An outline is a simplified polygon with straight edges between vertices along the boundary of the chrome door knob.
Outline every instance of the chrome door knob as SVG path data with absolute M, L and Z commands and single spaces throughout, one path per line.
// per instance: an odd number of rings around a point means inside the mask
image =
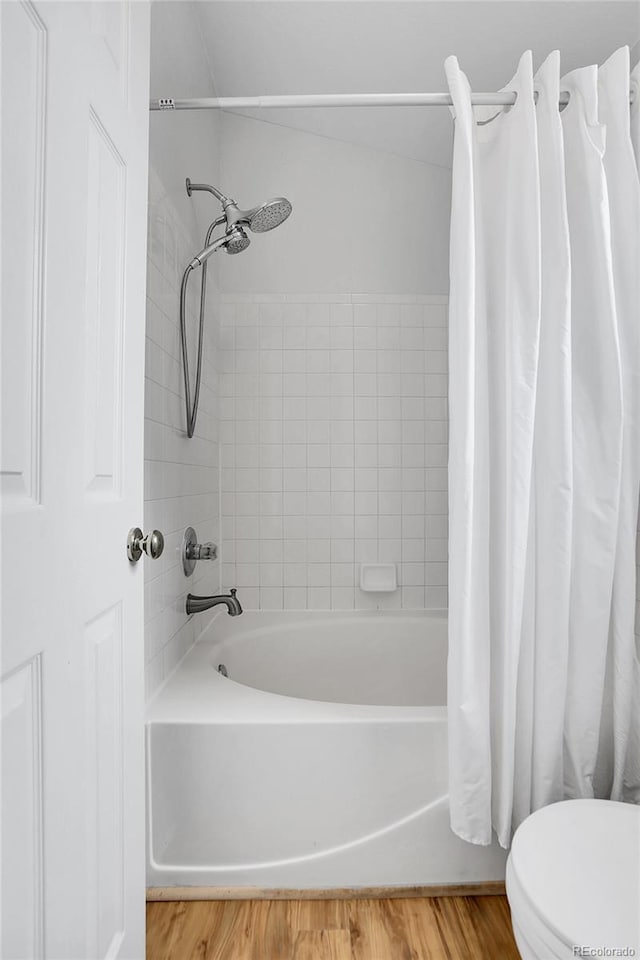
M 132 562 L 137 562 L 141 557 L 143 552 L 152 559 L 157 559 L 162 555 L 164 548 L 164 538 L 162 533 L 158 530 L 154 530 L 144 536 L 140 528 L 132 528 L 129 532 L 127 540 L 127 553 L 128 559 Z

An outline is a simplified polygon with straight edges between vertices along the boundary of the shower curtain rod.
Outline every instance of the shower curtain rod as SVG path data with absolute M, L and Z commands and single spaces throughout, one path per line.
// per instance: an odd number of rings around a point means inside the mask
M 202 98 L 183 99 L 167 98 L 159 98 L 150 100 L 150 111 L 162 110 L 235 109 L 263 109 L 325 107 L 369 107 L 392 106 L 452 106 L 453 102 L 451 96 L 446 93 L 415 93 L 383 94 L 337 94 Z M 476 105 L 498 106 L 515 104 L 516 93 L 508 91 L 496 93 L 477 93 L 471 95 L 471 104 Z M 561 92 L 559 99 L 560 104 L 568 104 L 569 96 L 568 92 Z

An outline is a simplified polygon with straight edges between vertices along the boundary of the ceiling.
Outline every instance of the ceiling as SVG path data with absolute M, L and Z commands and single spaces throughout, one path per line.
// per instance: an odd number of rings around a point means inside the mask
M 217 95 L 240 96 L 314 93 L 446 91 L 443 63 L 448 54 L 456 54 L 475 91 L 492 91 L 508 84 L 523 50 L 532 49 L 536 67 L 552 49 L 561 49 L 563 71 L 603 60 L 620 45 L 631 45 L 636 60 L 640 52 L 640 0 L 399 0 L 202 0 L 194 4 Z M 452 126 L 448 109 L 440 107 L 415 108 L 317 108 L 242 112 L 263 120 L 445 166 L 450 166 Z M 155 95 L 181 96 L 180 89 L 151 92 Z

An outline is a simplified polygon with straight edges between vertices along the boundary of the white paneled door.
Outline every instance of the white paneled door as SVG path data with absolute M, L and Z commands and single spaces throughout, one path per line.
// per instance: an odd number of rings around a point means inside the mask
M 99 958 L 142 960 L 144 949 L 143 569 L 127 561 L 127 530 L 142 523 L 143 502 L 143 397 L 149 38 L 149 10 L 146 2 L 35 2 L 12 0 L 0 3 L 2 163 L 1 222 L 2 259 L 1 374 L 2 623 L 0 676 L 2 772 L 1 819 L 1 951 L 2 960 L 93 960 Z

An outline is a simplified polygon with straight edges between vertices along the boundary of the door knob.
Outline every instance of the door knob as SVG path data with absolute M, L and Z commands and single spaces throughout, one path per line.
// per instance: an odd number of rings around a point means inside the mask
M 157 559 L 162 555 L 164 548 L 164 538 L 162 533 L 158 530 L 154 530 L 144 536 L 142 530 L 138 527 L 130 529 L 127 540 L 127 553 L 128 559 L 132 562 L 137 562 L 140 558 L 143 552 L 152 559 Z

